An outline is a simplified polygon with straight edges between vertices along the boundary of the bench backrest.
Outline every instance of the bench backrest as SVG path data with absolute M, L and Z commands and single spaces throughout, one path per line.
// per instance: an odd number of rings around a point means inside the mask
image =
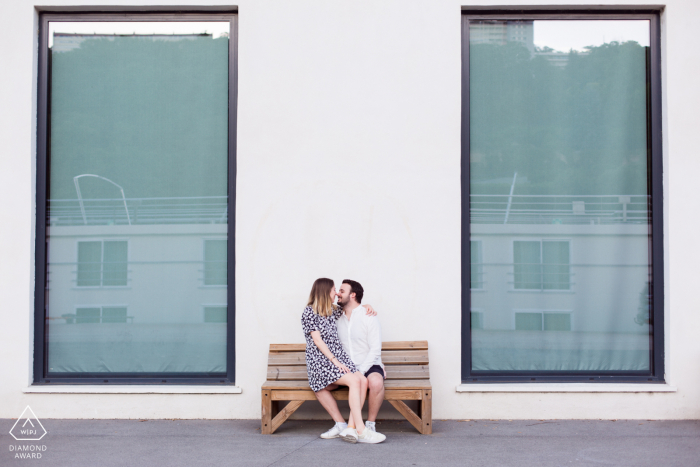
M 385 366 L 388 380 L 417 379 L 429 379 L 428 341 L 395 341 L 395 342 L 382 342 L 382 361 Z M 306 381 L 308 377 L 305 356 L 306 344 L 271 344 L 268 362 L 267 381 Z

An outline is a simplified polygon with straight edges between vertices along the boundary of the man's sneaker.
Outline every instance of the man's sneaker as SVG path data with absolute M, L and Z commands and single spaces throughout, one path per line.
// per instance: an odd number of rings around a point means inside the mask
M 329 430 L 320 435 L 321 438 L 326 439 L 333 439 L 339 437 L 340 433 L 347 427 L 347 423 L 341 422 L 336 422 L 334 426 Z
M 340 432 L 339 437 L 343 440 L 347 442 L 353 443 L 357 443 L 358 441 L 358 436 L 357 432 L 355 428 L 348 427 L 346 428 Z
M 365 426 L 366 428 L 376 432 L 375 422 L 369 421 L 365 421 Z
M 382 434 L 367 428 L 358 436 L 357 442 L 362 443 L 376 444 L 383 442 L 386 438 L 386 436 Z

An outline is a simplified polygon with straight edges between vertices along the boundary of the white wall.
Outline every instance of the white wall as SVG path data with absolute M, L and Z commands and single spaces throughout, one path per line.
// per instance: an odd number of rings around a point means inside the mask
M 694 213 L 700 159 L 698 155 L 700 40 L 695 19 L 700 18 L 700 3 L 690 0 L 668 0 L 662 23 L 664 109 L 667 381 L 679 391 L 667 394 L 456 393 L 454 387 L 460 383 L 460 194 L 461 4 L 458 0 L 411 1 L 239 0 L 238 186 L 236 212 L 237 276 L 237 383 L 244 391 L 239 395 L 23 394 L 32 379 L 37 25 L 38 15 L 29 0 L 5 0 L 0 17 L 0 142 L 0 308 L 4 325 L 0 327 L 0 417 L 17 417 L 28 403 L 40 418 L 260 418 L 259 389 L 265 377 L 268 344 L 304 341 L 298 320 L 313 279 L 322 276 L 359 279 L 366 288 L 366 300 L 380 311 L 385 340 L 429 340 L 435 418 L 675 418 L 700 418 L 700 340 L 696 336 L 700 321 L 696 282 L 700 252 L 695 232 L 700 225 Z M 594 4 L 653 4 L 657 1 L 598 1 Z M 135 2 L 92 0 L 89 4 L 127 5 Z M 153 0 L 148 5 L 192 4 Z M 76 5 L 65 1 L 46 1 L 44 5 Z M 537 4 L 574 2 L 537 0 Z M 502 4 L 529 4 L 513 0 Z

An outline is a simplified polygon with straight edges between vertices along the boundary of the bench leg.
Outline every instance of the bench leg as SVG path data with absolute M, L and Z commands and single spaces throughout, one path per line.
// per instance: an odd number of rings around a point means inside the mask
M 270 434 L 277 430 L 281 424 L 289 418 L 305 401 L 303 400 L 298 400 L 294 401 L 291 401 L 283 408 L 280 411 L 271 421 L 271 430 Z
M 272 434 L 272 404 L 271 391 L 267 390 L 262 390 L 261 399 L 262 399 L 261 416 L 261 434 Z
M 388 402 L 398 410 L 418 431 L 422 433 L 422 421 L 420 417 L 409 407 L 401 400 L 389 400 Z
M 422 390 L 422 398 L 419 405 L 420 409 L 421 425 L 421 429 L 419 430 L 423 434 L 432 434 L 432 390 Z

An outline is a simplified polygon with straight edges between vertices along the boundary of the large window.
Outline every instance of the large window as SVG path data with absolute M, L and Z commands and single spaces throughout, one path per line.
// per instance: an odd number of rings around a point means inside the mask
M 234 383 L 233 289 L 233 196 L 235 192 L 236 14 L 47 14 L 41 16 L 37 196 L 37 271 L 34 381 L 40 384 L 69 383 Z
M 663 381 L 663 282 L 659 27 L 658 12 L 622 11 L 497 11 L 475 8 L 463 14 L 462 240 L 463 340 L 462 378 L 464 382 L 515 381 Z

